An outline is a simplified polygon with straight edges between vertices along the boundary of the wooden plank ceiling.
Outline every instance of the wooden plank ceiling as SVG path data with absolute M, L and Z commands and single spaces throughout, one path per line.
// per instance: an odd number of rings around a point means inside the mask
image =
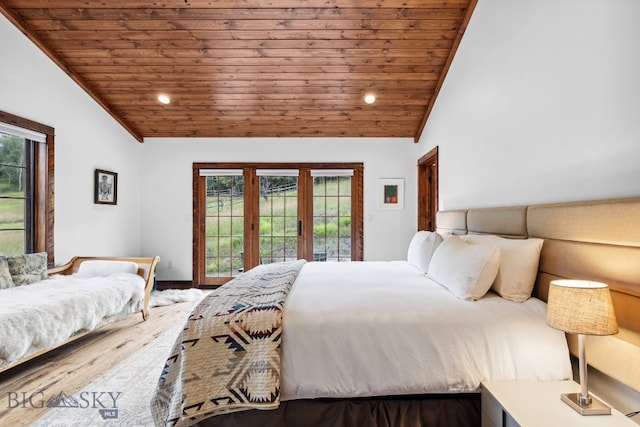
M 107 0 L 0 0 L 0 11 L 81 86 L 140 142 L 146 137 L 412 137 L 418 140 L 477 0 Z M 365 104 L 362 97 L 370 92 L 378 98 L 373 105 Z M 163 106 L 157 99 L 159 94 L 169 95 L 171 103 Z

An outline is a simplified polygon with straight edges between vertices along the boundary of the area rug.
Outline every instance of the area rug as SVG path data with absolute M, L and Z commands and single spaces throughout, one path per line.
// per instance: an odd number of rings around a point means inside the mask
M 154 425 L 150 409 L 150 401 L 165 361 L 183 324 L 178 324 L 121 362 L 112 369 L 77 392 L 68 394 L 63 391 L 58 391 L 53 395 L 46 395 L 44 405 L 53 408 L 31 426 L 40 427 L 149 427 Z M 151 292 L 150 306 L 155 307 L 190 301 L 195 306 L 208 292 L 193 288 L 181 290 L 170 289 Z
M 154 425 L 150 409 L 150 400 L 167 356 L 182 325 L 178 325 L 165 333 L 103 375 L 76 393 L 69 395 L 63 392 L 47 398 L 46 405 L 53 408 L 31 426 L 39 427 L 123 427 L 149 427 Z
M 53 395 L 44 396 L 46 401 L 45 405 L 52 408 L 32 426 L 41 427 L 148 427 L 154 425 L 150 409 L 150 400 L 167 356 L 183 324 L 179 324 L 167 331 L 109 371 L 75 393 L 67 393 L 60 391 Z M 150 307 L 156 307 L 191 301 L 193 306 L 208 293 L 195 288 L 182 290 L 170 289 L 152 292 L 150 298 Z

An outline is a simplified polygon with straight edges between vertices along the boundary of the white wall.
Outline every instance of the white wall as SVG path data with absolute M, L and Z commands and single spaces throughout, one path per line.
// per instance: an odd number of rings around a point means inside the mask
M 48 125 L 55 129 L 55 260 L 58 265 L 77 255 L 138 255 L 140 251 L 140 172 L 139 167 L 141 146 L 77 85 L 5 18 L 0 14 L 0 55 L 2 62 L 0 69 L 0 110 Z M 117 206 L 95 205 L 93 201 L 93 181 L 95 168 L 110 170 L 118 173 L 119 188 Z
M 160 255 L 161 261 L 158 267 L 158 280 L 190 280 L 192 276 L 192 163 L 200 162 L 364 162 L 364 260 L 384 260 L 405 259 L 407 247 L 417 225 L 416 146 L 411 139 L 330 138 L 282 139 L 272 138 L 254 139 L 183 139 L 149 138 L 143 143 L 142 171 L 142 252 Z M 378 178 L 404 178 L 405 192 L 405 208 L 396 212 L 378 209 Z M 167 268 L 170 260 L 174 268 Z
M 633 0 L 479 0 L 476 8 L 420 141 L 420 152 L 439 145 L 441 209 L 499 206 L 634 196 L 640 195 L 640 37 L 640 2 Z

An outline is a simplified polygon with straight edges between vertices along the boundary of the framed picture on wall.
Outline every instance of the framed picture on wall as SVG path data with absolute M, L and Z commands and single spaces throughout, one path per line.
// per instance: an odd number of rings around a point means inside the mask
M 384 209 L 399 210 L 404 208 L 404 179 L 379 179 L 379 208 Z
M 106 204 L 117 205 L 117 173 L 99 169 L 96 169 L 94 176 L 94 204 Z

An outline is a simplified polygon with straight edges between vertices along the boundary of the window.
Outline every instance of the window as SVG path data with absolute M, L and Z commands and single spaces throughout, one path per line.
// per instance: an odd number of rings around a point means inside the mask
M 194 281 L 199 284 L 212 285 L 221 284 L 245 270 L 257 265 L 288 260 L 303 259 L 314 261 L 340 262 L 362 259 L 362 184 L 363 164 L 194 164 Z
M 53 263 L 53 128 L 0 111 L 0 255 L 14 255 L 24 253 L 47 252 L 49 264 Z

